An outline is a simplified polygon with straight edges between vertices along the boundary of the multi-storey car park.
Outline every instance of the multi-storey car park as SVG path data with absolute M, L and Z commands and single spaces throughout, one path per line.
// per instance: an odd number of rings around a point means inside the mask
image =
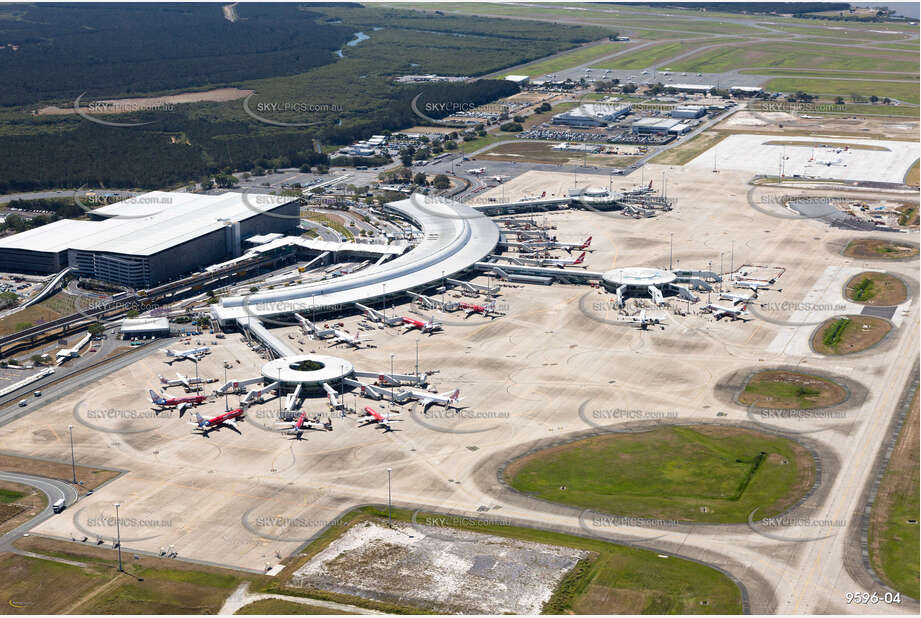
M 38 228 L 0 239 L 0 271 L 52 274 L 70 266 L 81 276 L 139 289 L 169 281 L 212 264 L 241 255 L 241 241 L 250 236 L 272 232 L 289 232 L 297 228 L 299 209 L 297 198 L 262 195 L 248 197 L 240 193 L 228 193 L 216 196 L 174 192 L 153 192 L 90 211 L 92 217 L 103 220 L 91 221 L 63 219 Z

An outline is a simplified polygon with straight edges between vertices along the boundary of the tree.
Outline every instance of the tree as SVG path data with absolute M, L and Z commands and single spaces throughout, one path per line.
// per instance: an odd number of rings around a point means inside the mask
M 536 112 L 541 112 L 539 113 L 547 112 L 551 111 L 552 107 L 548 102 L 543 102 L 536 108 Z
M 838 105 L 844 105 L 845 103 L 845 99 L 841 96 L 837 96 L 835 100 L 835 104 Z
M 500 126 L 500 130 L 506 132 L 521 132 L 523 129 L 522 125 L 516 122 L 510 122 L 504 124 Z
M 218 187 L 225 188 L 230 188 L 236 185 L 239 181 L 235 176 L 227 174 L 222 174 L 215 175 L 215 182 Z
M 522 123 L 525 121 L 525 117 L 520 115 L 516 115 L 513 117 L 513 121 L 517 123 Z
M 90 325 L 87 330 L 90 334 L 95 336 L 103 333 L 105 329 L 102 324 L 97 322 Z
M 415 151 L 414 147 L 410 146 L 401 149 L 399 156 L 401 161 L 404 166 L 409 166 L 412 164 L 413 158 Z
M 265 175 L 265 169 L 261 166 L 257 165 L 257 166 L 253 168 L 252 174 L 255 176 L 260 176 L 260 177 Z
M 637 89 L 636 85 L 632 83 L 627 83 L 629 84 L 625 84 L 622 88 L 622 92 L 626 94 L 634 93 Z
M 139 314 L 140 313 L 136 310 L 133 309 L 126 312 L 126 317 L 130 319 L 137 318 Z
M 210 190 L 213 186 L 213 182 L 210 177 L 203 177 L 200 181 L 200 185 L 202 190 Z
M 888 97 L 886 97 L 882 99 L 882 103 L 886 105 L 892 104 L 891 103 L 891 99 Z
M 444 143 L 444 148 L 447 150 L 456 150 L 458 147 L 456 142 L 452 140 L 449 140 Z
M 438 174 L 433 181 L 433 186 L 438 189 L 447 189 L 450 185 L 450 180 L 446 175 L 442 174 Z
M 413 183 L 419 186 L 424 186 L 427 184 L 426 175 L 421 172 L 417 172 L 413 178 Z
M 879 98 L 875 95 L 871 95 L 869 98 L 870 102 L 874 104 L 878 102 L 879 100 Z

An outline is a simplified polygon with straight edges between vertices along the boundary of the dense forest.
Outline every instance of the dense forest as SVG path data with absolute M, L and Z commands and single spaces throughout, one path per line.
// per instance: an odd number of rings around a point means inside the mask
M 0 193 L 54 187 L 169 188 L 229 168 L 236 170 L 329 163 L 325 150 L 387 131 L 397 131 L 425 122 L 412 111 L 411 101 L 421 93 L 421 100 L 471 108 L 517 92 L 517 86 L 502 79 L 406 86 L 393 82 L 396 76 L 413 72 L 480 76 L 609 35 L 609 29 L 464 16 L 427 16 L 414 11 L 347 5 L 313 5 L 303 12 L 296 5 L 237 4 L 237 22 L 225 20 L 218 5 L 40 5 L 36 7 L 14 5 L 0 8 L 0 35 L 22 43 L 18 51 L 0 50 L 0 58 L 21 53 L 34 38 L 34 51 L 18 60 L 21 71 L 4 94 L 20 109 L 0 110 Z M 105 116 L 106 121 L 151 123 L 142 126 L 108 127 L 72 115 L 35 115 L 28 112 L 40 103 L 73 104 L 66 98 L 87 91 L 96 101 L 104 94 L 138 94 L 228 84 L 256 91 L 247 105 L 269 121 L 301 123 L 308 126 L 274 126 L 245 113 L 242 100 L 219 103 L 177 104 L 171 108 Z M 160 46 L 171 47 L 162 64 L 145 65 Z M 285 104 L 320 106 L 330 111 L 299 113 Z M 101 31 L 109 32 L 113 43 L 105 54 L 98 46 Z M 50 49 L 74 54 L 71 60 L 52 63 Z M 130 40 L 133 50 L 124 57 L 114 51 Z M 354 32 L 366 30 L 370 38 L 355 44 Z M 248 40 L 222 49 L 222 36 L 229 41 Z M 83 48 L 77 28 L 85 28 L 87 43 Z M 437 119 L 450 112 L 430 112 L 426 114 Z M 39 93 L 41 101 L 30 95 L 20 99 L 22 92 Z M 261 57 L 247 64 L 248 53 Z M 28 15 L 39 21 L 24 25 Z M 171 24 L 179 30 L 164 35 Z M 28 58 L 37 63 L 24 70 Z
M 352 38 L 353 28 L 315 20 L 322 15 L 300 9 L 296 4 L 245 4 L 245 21 L 233 23 L 224 18 L 218 4 L 168 4 L 6 5 L 0 8 L 0 56 L 0 105 L 12 106 L 53 99 L 72 99 L 86 91 L 93 97 L 127 95 L 206 86 L 276 75 L 292 75 L 335 61 L 333 53 Z

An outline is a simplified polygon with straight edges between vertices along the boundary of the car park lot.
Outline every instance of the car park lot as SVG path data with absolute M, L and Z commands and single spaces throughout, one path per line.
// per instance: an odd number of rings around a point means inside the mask
M 273 431 L 280 403 L 273 398 L 251 408 L 238 433 L 224 428 L 202 438 L 177 412 L 153 414 L 145 391 L 162 375 L 195 372 L 191 361 L 167 366 L 159 351 L 0 428 L 0 438 L 8 452 L 64 460 L 69 459 L 68 425 L 74 424 L 76 463 L 125 469 L 124 475 L 32 531 L 66 540 L 111 536 L 115 501 L 131 526 L 121 528 L 123 545 L 130 551 L 176 551 L 177 557 L 260 571 L 279 562 L 352 504 L 387 503 L 389 467 L 394 503 L 469 513 L 500 508 L 502 516 L 578 532 L 578 513 L 521 499 L 496 484 L 496 466 L 538 440 L 564 438 L 614 424 L 653 422 L 727 422 L 770 427 L 800 436 L 827 461 L 819 488 L 802 507 L 805 517 L 849 518 L 864 508 L 860 496 L 917 349 L 917 332 L 897 326 L 881 345 L 857 356 L 826 359 L 800 345 L 810 332 L 756 317 L 745 322 L 718 321 L 699 311 L 708 294 L 698 304 L 677 303 L 664 326 L 647 329 L 611 324 L 610 294 L 588 286 L 503 284 L 498 302 L 506 314 L 491 320 L 478 315 L 421 313 L 444 322 L 444 332 L 430 335 L 399 329 L 373 329 L 373 347 L 355 350 L 308 340 L 292 326 L 277 328 L 275 334 L 299 350 L 341 356 L 362 370 L 387 372 L 393 355 L 394 371 L 412 373 L 418 344 L 420 369 L 439 371 L 430 377 L 439 392 L 460 387 L 462 414 L 431 406 L 426 416 L 409 404 L 399 407 L 401 420 L 392 432 L 357 425 L 354 415 L 332 415 L 333 432 L 308 431 L 300 442 Z M 751 173 L 650 165 L 645 180 L 666 175 L 675 210 L 647 220 L 575 210 L 535 216 L 553 225 L 560 240 L 594 237 L 587 268 L 594 272 L 628 266 L 668 267 L 670 247 L 675 268 L 735 268 L 745 264 L 785 268 L 777 289 L 761 293 L 762 302 L 838 301 L 851 271 L 842 266 L 890 270 L 911 283 L 912 299 L 900 312 L 904 325 L 918 320 L 916 261 L 885 263 L 845 259 L 840 251 L 855 234 L 812 219 L 775 217 L 752 208 L 746 200 Z M 844 532 L 809 543 L 777 543 L 740 526 L 667 530 L 646 546 L 719 564 L 744 581 L 756 611 L 803 612 L 845 607 L 835 601 L 850 582 L 829 557 L 844 552 Z M 840 419 L 754 418 L 745 407 L 730 402 L 716 386 L 729 374 L 780 365 L 813 367 L 860 383 L 869 393 Z M 229 379 L 256 376 L 265 361 L 236 332 L 215 343 L 199 365 L 199 375 L 223 379 L 225 361 Z M 529 172 L 507 182 L 505 198 L 571 186 L 571 173 Z M 318 395 L 306 399 L 302 409 L 326 416 L 326 399 Z M 391 407 L 346 393 L 344 403 L 386 411 Z M 619 540 L 647 536 L 626 524 L 609 530 Z M 224 411 L 223 397 L 195 409 L 204 416 Z M 608 175 L 579 174 L 579 183 L 607 186 Z M 354 333 L 359 316 L 317 320 L 339 323 Z M 639 172 L 616 180 L 615 189 L 640 184 Z M 814 563 L 816 568 L 789 576 L 789 564 Z M 409 303 L 386 309 L 410 316 Z M 917 233 L 897 237 L 917 242 Z M 786 321 L 796 311 L 778 313 Z M 817 582 L 837 582 L 835 590 Z

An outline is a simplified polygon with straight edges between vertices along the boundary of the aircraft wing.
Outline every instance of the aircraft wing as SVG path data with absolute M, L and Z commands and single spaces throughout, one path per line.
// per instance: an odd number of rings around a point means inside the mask
M 235 419 L 228 419 L 223 422 L 223 424 L 224 424 L 234 428 L 238 427 L 237 426 Z

